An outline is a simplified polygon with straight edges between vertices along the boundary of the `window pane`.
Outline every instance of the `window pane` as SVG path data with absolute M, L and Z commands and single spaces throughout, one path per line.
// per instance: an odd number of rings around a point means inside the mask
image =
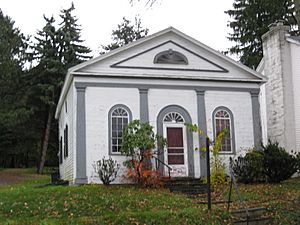
M 112 120 L 112 130 L 116 130 L 117 128 L 117 119 L 113 117 Z
M 117 136 L 117 131 L 113 130 L 112 133 L 112 138 L 118 137 Z
M 120 137 L 118 140 L 118 145 L 122 145 L 122 139 Z
M 118 147 L 116 146 L 112 146 L 112 152 L 118 152 Z
M 219 110 L 215 115 L 215 133 L 216 137 L 220 134 L 218 133 L 222 132 L 225 128 L 227 132 L 224 136 L 221 142 L 221 151 L 228 152 L 232 151 L 231 150 L 231 132 L 230 117 L 228 112 L 224 110 Z
M 116 108 L 112 113 L 111 116 L 112 130 L 111 128 L 112 146 L 112 152 L 119 152 L 122 145 L 122 142 L 123 130 L 128 124 L 129 120 L 129 116 L 128 111 L 121 107 L 120 108 Z
M 171 165 L 177 165 L 181 164 L 180 165 L 184 164 L 184 155 L 168 155 L 168 164 Z

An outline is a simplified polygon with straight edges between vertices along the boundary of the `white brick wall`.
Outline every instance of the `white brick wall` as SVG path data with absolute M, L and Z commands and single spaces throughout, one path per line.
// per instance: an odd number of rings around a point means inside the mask
M 197 99 L 196 92 L 191 90 L 184 90 L 162 89 L 150 89 L 148 94 L 149 112 L 149 123 L 153 126 L 155 131 L 157 131 L 157 117 L 160 111 L 167 106 L 172 105 L 177 105 L 182 107 L 189 112 L 193 124 L 198 124 L 197 109 Z M 195 150 L 194 155 L 194 169 L 196 177 L 200 177 L 200 165 L 199 158 L 200 160 L 199 152 Z M 197 134 L 193 134 L 193 142 L 194 148 L 199 147 L 199 142 Z
M 212 91 L 207 91 L 205 94 L 206 109 L 207 127 L 207 132 L 209 137 L 213 140 L 213 126 L 212 115 L 214 110 L 218 107 L 222 106 L 226 107 L 231 110 L 232 114 L 233 114 L 236 153 L 236 156 L 238 156 L 245 153 L 245 150 L 252 148 L 254 144 L 253 127 L 252 108 L 251 97 L 250 93 L 242 92 L 234 92 Z M 228 165 L 229 156 L 234 157 L 234 155 L 224 155 L 223 157 L 227 165 Z
M 107 159 L 109 155 L 108 128 L 108 115 L 109 111 L 114 105 L 119 104 L 124 104 L 131 110 L 133 119 L 139 119 L 140 112 L 139 109 L 139 93 L 138 89 L 120 88 L 110 88 L 90 87 L 86 87 L 86 133 L 87 171 L 87 176 L 90 182 L 98 182 L 99 180 L 96 175 L 92 166 L 95 161 L 100 160 L 104 155 Z M 123 161 L 126 160 L 124 156 L 113 155 L 112 158 L 117 161 L 122 166 Z M 122 178 L 122 173 L 119 173 L 119 176 L 117 182 Z

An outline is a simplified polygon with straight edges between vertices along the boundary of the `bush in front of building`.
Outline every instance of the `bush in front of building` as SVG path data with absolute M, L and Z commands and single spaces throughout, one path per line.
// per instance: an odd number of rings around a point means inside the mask
M 235 177 L 237 178 L 238 182 L 247 183 L 263 182 L 274 183 L 280 183 L 280 182 L 288 179 L 300 169 L 300 154 L 289 154 L 284 148 L 280 147 L 278 142 L 274 142 L 269 141 L 267 145 L 262 146 L 262 151 L 254 149 L 250 150 L 244 157 L 240 156 L 235 160 L 231 164 L 232 170 Z
M 160 174 L 158 170 L 152 168 L 151 159 L 153 157 L 154 153 L 153 149 L 157 148 L 162 149 L 166 146 L 166 139 L 161 136 L 155 134 L 152 126 L 148 123 L 143 123 L 139 120 L 132 120 L 124 130 L 122 147 L 121 150 L 122 154 L 128 157 L 130 159 L 124 162 L 124 164 L 127 168 L 127 175 L 131 180 L 135 182 L 141 186 L 148 187 L 156 187 L 160 185 Z
M 100 179 L 104 185 L 108 185 L 115 180 L 120 166 L 116 161 L 109 157 L 110 158 L 106 159 L 103 156 L 102 160 L 98 160 L 93 166 L 95 171 L 98 175 Z
M 284 148 L 280 147 L 278 142 L 276 142 L 272 143 L 270 140 L 267 145 L 263 146 L 264 158 L 264 169 L 266 177 L 267 182 L 272 183 L 278 183 L 285 180 L 290 178 L 293 174 L 297 172 L 297 160 L 296 156 L 288 153 Z
M 248 183 L 263 182 L 267 179 L 266 178 L 264 171 L 264 155 L 262 151 L 259 151 L 255 149 L 251 149 L 244 157 L 240 156 L 235 160 L 231 164 L 233 172 L 238 181 L 244 183 Z

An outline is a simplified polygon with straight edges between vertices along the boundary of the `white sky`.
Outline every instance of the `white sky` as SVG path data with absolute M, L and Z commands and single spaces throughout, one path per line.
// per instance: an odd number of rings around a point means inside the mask
M 78 24 L 80 24 L 82 29 L 82 39 L 86 40 L 85 44 L 92 49 L 95 56 L 98 54 L 100 45 L 111 44 L 111 34 L 112 30 L 117 28 L 117 25 L 121 23 L 124 16 L 129 20 L 134 21 L 134 16 L 139 15 L 142 22 L 142 26 L 149 29 L 149 35 L 166 28 L 172 26 L 186 34 L 215 49 L 221 51 L 227 50 L 233 43 L 229 42 L 226 37 L 230 31 L 227 24 L 229 17 L 224 11 L 232 8 L 233 0 L 159 0 L 154 4 L 152 8 L 145 7 L 143 2 L 136 4 L 132 7 L 128 0 L 73 0 L 75 8 L 74 14 L 78 19 Z M 52 15 L 59 21 L 59 14 L 61 9 L 66 9 L 70 7 L 72 0 L 0 0 L 0 7 L 4 14 L 9 16 L 15 21 L 15 25 L 20 28 L 25 35 L 35 35 L 36 31 L 41 29 L 45 24 L 43 17 L 44 13 L 48 18 Z

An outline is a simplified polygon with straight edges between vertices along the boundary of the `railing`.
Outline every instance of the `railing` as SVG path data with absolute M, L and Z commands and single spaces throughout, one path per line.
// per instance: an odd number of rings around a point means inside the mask
M 228 202 L 227 211 L 229 211 L 230 204 L 231 200 L 232 188 L 233 184 L 236 190 L 237 196 L 240 202 L 245 210 L 247 218 L 246 219 L 247 225 L 249 224 L 249 211 L 247 206 L 244 200 L 239 192 L 238 188 L 237 183 L 234 176 L 232 167 L 233 161 L 233 160 L 230 156 L 229 171 L 231 178 L 229 194 L 228 198 Z
M 161 165 L 162 165 L 168 169 L 169 180 L 171 178 L 171 174 L 170 174 L 172 170 L 172 168 L 167 164 L 161 160 L 157 157 L 156 156 L 152 156 L 153 159 L 154 157 L 155 161 L 156 170 L 159 170 L 160 166 Z

